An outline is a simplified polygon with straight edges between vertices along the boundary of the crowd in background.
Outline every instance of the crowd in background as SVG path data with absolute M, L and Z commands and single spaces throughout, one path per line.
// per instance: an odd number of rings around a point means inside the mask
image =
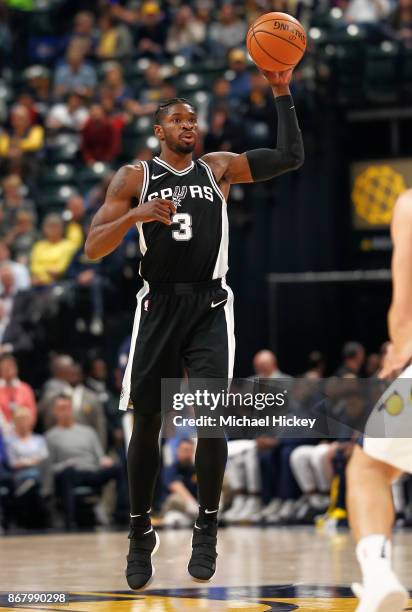
M 128 234 L 120 250 L 101 261 L 89 261 L 82 250 L 91 219 L 102 202 L 112 174 L 122 163 L 151 158 L 158 145 L 152 134 L 152 115 L 159 101 L 182 94 L 194 100 L 198 108 L 201 137 L 195 155 L 214 150 L 242 151 L 255 146 L 273 146 L 277 137 L 272 91 L 247 58 L 244 43 L 248 24 L 265 11 L 282 10 L 297 16 L 309 30 L 314 17 L 339 19 L 343 29 L 354 23 L 367 27 L 371 35 L 412 46 L 412 1 L 379 0 L 250 0 L 246 2 L 117 1 L 84 2 L 9 0 L 0 4 L 0 234 L 0 501 L 4 526 L 16 522 L 22 526 L 61 525 L 67 528 L 92 522 L 123 524 L 128 519 L 125 459 L 125 434 L 116 402 L 131 340 L 116 325 L 123 311 L 129 314 L 135 291 L 139 254 L 135 231 Z M 330 505 L 329 490 L 340 459 L 345 462 L 354 441 L 312 443 L 263 437 L 253 441 L 230 441 L 226 499 L 221 516 L 226 522 L 263 521 L 271 524 L 312 521 Z M 163 469 L 157 494 L 157 508 L 167 524 L 180 525 L 196 514 L 196 492 L 192 440 L 183 439 L 165 448 Z M 293 89 L 305 123 L 313 92 L 313 42 L 310 38 L 307 59 L 297 70 Z M 366 361 L 363 349 L 352 345 L 339 374 L 372 376 L 379 367 L 380 355 L 369 355 Z M 263 377 L 280 376 L 274 355 L 265 350 L 254 357 L 255 375 Z M 242 223 L 242 187 L 236 186 L 232 192 L 234 222 Z M 322 376 L 326 366 L 321 355 L 313 353 L 306 376 Z M 114 481 L 116 488 L 104 502 L 106 483 Z

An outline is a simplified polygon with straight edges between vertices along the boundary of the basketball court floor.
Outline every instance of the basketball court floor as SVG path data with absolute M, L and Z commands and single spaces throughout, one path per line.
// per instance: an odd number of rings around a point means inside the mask
M 353 543 L 347 531 L 332 534 L 318 532 L 311 528 L 261 528 L 234 527 L 221 530 L 217 573 L 212 582 L 205 585 L 192 582 L 186 570 L 190 549 L 191 530 L 160 531 L 161 546 L 155 558 L 156 575 L 146 592 L 135 593 L 128 590 L 123 574 L 127 547 L 127 533 L 102 532 L 87 534 L 73 534 L 0 537 L 0 587 L 1 594 L 0 612 L 17 607 L 21 610 L 67 610 L 79 612 L 186 612 L 194 611 L 215 612 L 245 612 L 286 612 L 296 610 L 311 612 L 327 610 L 338 612 L 354 611 L 357 605 L 348 586 L 360 577 L 353 555 Z M 412 587 L 412 532 L 400 531 L 395 534 L 395 566 L 402 580 L 407 586 Z M 19 605 L 8 602 L 7 592 L 35 592 L 39 591 L 52 593 L 66 592 L 70 600 L 64 604 Z M 408 609 L 412 610 L 412 600 Z

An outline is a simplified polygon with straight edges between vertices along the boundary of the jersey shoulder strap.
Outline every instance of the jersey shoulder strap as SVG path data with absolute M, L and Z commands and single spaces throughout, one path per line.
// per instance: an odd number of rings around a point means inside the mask
M 152 160 L 148 161 L 141 161 L 140 163 L 142 164 L 143 170 L 143 181 L 139 199 L 138 203 L 139 205 L 145 201 L 149 184 L 150 179 L 151 167 Z

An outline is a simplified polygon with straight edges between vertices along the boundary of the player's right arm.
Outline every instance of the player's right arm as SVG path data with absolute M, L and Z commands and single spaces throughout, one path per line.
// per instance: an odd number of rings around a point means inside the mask
M 176 209 L 172 201 L 157 198 L 136 207 L 132 206 L 133 201 L 140 196 L 143 182 L 143 166 L 138 163 L 134 165 L 127 165 L 120 168 L 113 178 L 108 188 L 104 203 L 93 218 L 91 226 L 85 245 L 85 253 L 92 260 L 98 259 L 110 253 L 117 248 L 130 228 L 139 222 L 157 221 L 167 225 L 171 225 L 171 214 L 175 213 Z
M 408 190 L 400 196 L 396 204 L 392 221 L 391 231 L 393 244 L 392 267 L 392 275 L 393 287 L 392 300 L 388 316 L 388 323 L 391 345 L 388 351 L 381 374 L 382 377 L 390 377 L 395 375 L 407 365 L 412 360 L 412 190 Z

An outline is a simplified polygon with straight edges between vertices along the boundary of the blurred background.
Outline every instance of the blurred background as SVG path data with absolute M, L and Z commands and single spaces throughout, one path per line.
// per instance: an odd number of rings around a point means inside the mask
M 386 314 L 390 299 L 390 220 L 395 199 L 412 181 L 412 0 L 250 0 L 243 2 L 120 0 L 2 0 L 0 4 L 0 428 L 5 438 L 16 431 L 15 419 L 23 421 L 22 440 L 34 429 L 41 436 L 53 427 L 55 397 L 68 392 L 77 421 L 95 429 L 102 452 L 112 454 L 124 469 L 124 438 L 116 403 L 129 349 L 136 294 L 142 281 L 138 278 L 139 250 L 136 232 L 132 229 L 118 250 L 101 261 L 89 262 L 82 249 L 91 219 L 103 201 L 110 178 L 122 164 L 151 158 L 159 149 L 152 129 L 154 112 L 159 101 L 178 95 L 189 98 L 198 108 L 201 136 L 195 155 L 217 150 L 241 151 L 276 145 L 276 113 L 271 91 L 246 54 L 245 37 L 250 22 L 267 11 L 284 11 L 297 17 L 308 31 L 308 51 L 294 74 L 292 90 L 305 143 L 306 162 L 300 170 L 262 184 L 232 186 L 229 204 L 230 249 L 228 282 L 234 290 L 237 345 L 235 376 L 290 374 L 320 376 L 338 371 L 365 376 L 377 373 L 386 336 Z M 4 470 L 10 470 L 10 452 L 4 451 Z M 272 452 L 273 445 L 262 443 L 262 451 Z M 289 448 L 281 461 L 289 466 Z M 264 502 L 274 499 L 269 491 Z M 2 476 L 10 484 L 10 473 Z

